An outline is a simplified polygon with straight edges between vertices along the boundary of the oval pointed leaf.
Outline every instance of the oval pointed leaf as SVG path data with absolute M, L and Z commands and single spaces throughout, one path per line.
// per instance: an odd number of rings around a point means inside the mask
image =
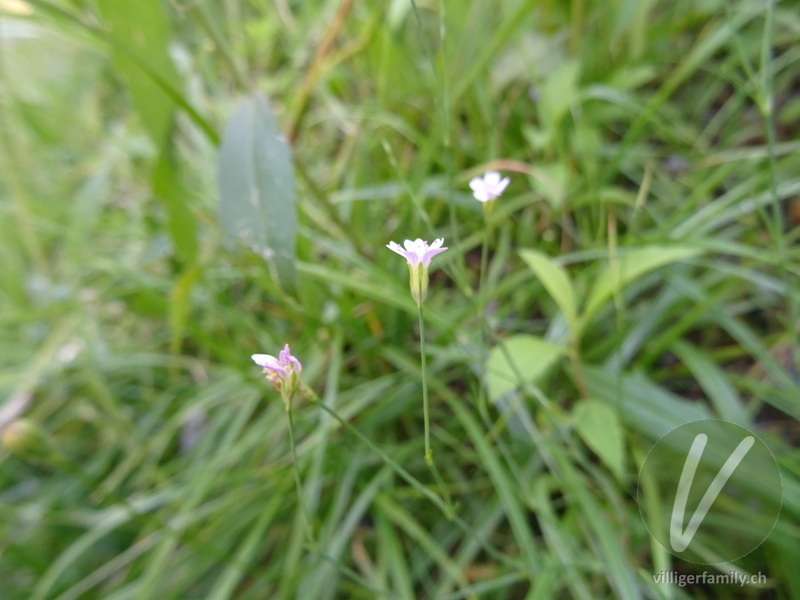
M 219 158 L 220 217 L 222 226 L 228 235 L 242 242 L 264 258 L 280 284 L 286 290 L 292 292 L 295 286 L 295 245 L 297 221 L 294 190 L 294 179 L 290 148 L 284 136 L 278 129 L 275 118 L 265 97 L 260 94 L 255 94 L 239 102 L 226 126 Z
M 572 283 L 565 269 L 543 253 L 529 249 L 519 251 L 521 257 L 528 265 L 564 314 L 571 328 L 574 326 L 577 314 L 577 304 L 576 297 Z
M 622 427 L 615 409 L 599 400 L 591 399 L 577 401 L 573 409 L 573 416 L 577 432 L 583 440 L 598 456 L 617 478 L 622 479 L 624 472 L 624 436 Z
M 489 397 L 496 403 L 501 397 L 517 388 L 536 381 L 540 377 L 556 362 L 564 352 L 563 348 L 535 336 L 522 334 L 510 337 L 491 350 L 486 366 Z

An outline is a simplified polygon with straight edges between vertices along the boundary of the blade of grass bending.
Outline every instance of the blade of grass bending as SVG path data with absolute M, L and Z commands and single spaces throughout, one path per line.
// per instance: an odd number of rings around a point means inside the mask
M 590 489 L 586 482 L 581 481 L 579 474 L 561 448 L 554 445 L 553 454 L 561 468 L 561 482 L 567 495 L 572 495 L 577 502 L 583 516 L 593 532 L 602 552 L 598 560 L 604 567 L 603 571 L 617 598 L 624 600 L 638 600 L 642 597 L 633 572 L 633 559 L 626 554 L 620 538 L 624 535 L 623 531 L 613 529 L 606 513 L 593 495 L 586 492 Z
M 235 444 L 237 435 L 245 426 L 258 406 L 258 398 L 252 398 L 250 402 L 244 403 L 233 419 L 216 453 L 215 458 L 208 462 L 204 469 L 189 483 L 191 491 L 188 497 L 184 498 L 179 513 L 186 515 L 190 514 L 202 503 L 203 499 L 219 476 L 219 472 L 222 466 L 227 460 L 226 451 Z M 144 566 L 137 592 L 134 596 L 134 600 L 150 600 L 158 595 L 155 590 L 159 589 L 163 578 L 168 576 L 169 572 L 164 567 L 169 562 L 168 558 L 178 545 L 179 539 L 186 526 L 169 528 L 160 544 L 150 556 L 148 563 Z
M 391 500 L 387 495 L 379 495 L 376 499 L 377 506 L 386 516 L 392 522 L 401 529 L 418 544 L 421 549 L 444 571 L 450 580 L 457 582 L 462 589 L 468 585 L 468 581 L 460 568 L 436 542 L 420 523 L 399 505 Z
M 450 515 L 449 508 L 445 501 L 407 471 L 357 429 L 351 425 L 341 417 L 334 410 L 322 403 L 317 399 L 312 399 L 311 402 L 329 414 L 350 433 L 354 435 L 374 452 L 405 481 L 420 492 L 447 516 L 451 516 L 452 520 L 466 533 L 476 539 L 487 553 L 507 564 L 513 564 L 517 562 L 512 557 L 493 547 L 486 541 L 458 515 Z
M 284 499 L 283 495 L 275 494 L 266 504 L 261 515 L 254 525 L 234 556 L 232 562 L 228 564 L 207 596 L 207 600 L 228 600 L 233 597 L 240 582 L 248 575 L 247 566 L 252 563 L 258 551 L 262 549 L 260 542 L 264 540 L 267 529 L 273 522 Z
M 454 395 L 444 384 L 435 379 L 431 382 L 437 393 L 445 399 L 470 439 L 482 461 L 496 489 L 507 515 L 515 538 L 523 554 L 527 572 L 530 577 L 539 572 L 541 563 L 539 553 L 528 523 L 525 517 L 525 511 L 521 501 L 516 494 L 511 478 L 487 441 L 477 421 L 462 404 L 461 400 Z
M 705 393 L 711 401 L 720 418 L 747 427 L 751 422 L 742 399 L 722 369 L 710 357 L 695 346 L 679 339 L 672 346 L 673 351 L 685 366 L 695 377 Z
M 387 568 L 389 576 L 394 583 L 393 588 L 402 600 L 415 600 L 414 584 L 406 558 L 406 554 L 404 550 L 400 539 L 386 515 L 378 511 L 375 517 L 377 544 L 380 552 L 385 556 L 385 561 L 388 562 Z
M 385 486 L 393 470 L 386 464 L 369 482 L 354 500 L 347 513 L 335 529 L 326 544 L 320 544 L 320 548 L 317 554 L 326 558 L 331 567 L 351 577 L 351 572 L 339 557 L 352 540 L 354 532 L 374 502 L 381 488 Z M 333 598 L 337 588 L 331 584 L 331 575 L 330 568 L 321 568 L 311 572 L 304 573 L 297 591 L 297 598 Z M 379 598 L 386 597 L 384 590 L 376 589 L 373 583 L 358 575 L 357 581 L 361 582 L 364 586 L 376 592 Z
M 592 600 L 593 596 L 587 585 L 583 580 L 575 566 L 575 555 L 566 538 L 570 533 L 556 518 L 549 495 L 550 489 L 559 487 L 551 476 L 539 478 L 534 485 L 532 501 L 536 510 L 537 520 L 540 524 L 547 544 L 557 558 L 563 570 L 562 580 L 572 593 L 572 597 L 587 600 Z
M 783 214 L 783 209 L 778 192 L 777 156 L 776 151 L 776 107 L 773 66 L 774 26 L 775 0 L 769 0 L 766 4 L 766 12 L 764 22 L 764 34 L 762 40 L 762 61 L 764 105 L 761 112 L 765 114 L 765 125 L 769 158 L 770 195 L 772 202 L 772 220 L 765 215 L 764 220 L 770 231 L 778 258 L 778 272 L 789 290 L 790 280 L 787 267 L 787 257 L 788 253 Z M 786 298 L 790 320 L 788 328 L 791 341 L 791 354 L 795 371 L 800 370 L 800 349 L 798 342 L 798 330 L 797 325 L 800 321 L 800 310 L 796 293 L 787 293 Z

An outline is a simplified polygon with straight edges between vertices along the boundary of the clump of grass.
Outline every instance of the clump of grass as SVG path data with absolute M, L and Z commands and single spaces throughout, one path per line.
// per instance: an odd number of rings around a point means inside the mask
M 82 472 L 0 456 L 0 577 L 3 599 L 301 598 L 798 597 L 797 417 L 797 226 L 793 200 L 798 194 L 796 30 L 790 9 L 778 3 L 620 3 L 614 11 L 592 3 L 278 3 L 260 6 L 234 0 L 179 7 L 153 0 L 92 5 L 39 1 L 0 3 L 0 245 L 2 249 L 0 331 L 0 426 L 24 415 Z M 764 587 L 658 585 L 651 576 L 666 569 L 695 574 L 706 568 L 675 558 L 651 538 L 639 514 L 664 507 L 654 482 L 636 477 L 649 448 L 670 428 L 698 418 L 719 418 L 745 425 L 764 438 L 783 470 L 784 502 L 780 519 L 763 545 L 728 569 L 769 575 Z M 267 238 L 231 241 L 219 216 L 218 163 L 232 116 L 256 91 L 266 96 L 294 168 L 255 179 L 267 205 L 294 212 L 249 219 Z M 282 404 L 267 391 L 247 356 L 288 342 L 305 349 L 303 379 L 319 397 L 292 412 L 292 446 Z M 398 237 L 448 238 L 448 255 L 431 278 L 424 323 L 385 244 Z M 512 181 L 486 220 L 467 183 L 487 170 L 499 170 Z M 422 388 L 428 386 L 429 437 L 440 475 L 438 483 L 426 464 Z M 250 151 L 274 149 L 255 118 Z M 418 340 L 425 326 L 426 378 L 420 373 Z M 314 544 L 308 544 L 303 512 L 314 524 Z

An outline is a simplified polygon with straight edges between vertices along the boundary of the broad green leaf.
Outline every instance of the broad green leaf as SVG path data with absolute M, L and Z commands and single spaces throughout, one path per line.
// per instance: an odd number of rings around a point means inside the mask
M 292 293 L 295 285 L 295 242 L 297 221 L 294 190 L 294 179 L 290 148 L 279 128 L 265 97 L 257 93 L 242 100 L 236 107 L 228 122 L 223 139 L 219 159 L 220 216 L 222 225 L 228 235 L 239 240 L 263 257 L 284 289 Z
M 171 126 L 174 104 L 172 97 L 165 90 L 161 82 L 173 82 L 178 80 L 178 74 L 171 60 L 168 50 L 170 31 L 162 0 L 100 0 L 97 4 L 111 44 L 113 61 L 117 69 L 124 77 L 133 102 L 144 125 L 157 147 L 161 147 L 165 141 Z
M 517 335 L 509 338 L 491 350 L 487 363 L 487 384 L 491 400 L 495 402 L 507 393 L 525 384 L 534 382 L 552 366 L 564 352 L 563 348 L 532 335 Z
M 616 265 L 610 265 L 602 272 L 594 283 L 585 308 L 583 318 L 588 321 L 602 305 L 610 299 L 616 290 L 622 290 L 629 283 L 649 272 L 661 266 L 691 257 L 699 253 L 698 248 L 652 246 L 631 251 L 623 256 Z
M 530 249 L 520 250 L 520 255 L 532 270 L 565 315 L 571 327 L 575 324 L 577 313 L 577 304 L 575 292 L 571 281 L 565 269 L 543 253 Z
M 624 435 L 618 416 L 614 408 L 597 399 L 584 399 L 576 403 L 573 409 L 573 418 L 577 432 L 590 449 L 596 453 L 603 462 L 618 479 L 622 479 L 624 472 Z

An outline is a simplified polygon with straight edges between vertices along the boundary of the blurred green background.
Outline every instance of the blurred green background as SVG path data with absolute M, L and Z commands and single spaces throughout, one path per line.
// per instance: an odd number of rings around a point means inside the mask
M 0 427 L 6 427 L 0 458 L 0 600 L 608 598 L 800 598 L 799 372 L 800 264 L 800 14 L 794 1 L 508 0 L 497 1 L 0 0 Z M 721 418 L 754 430 L 774 453 L 783 477 L 782 515 L 764 544 L 736 563 L 709 567 L 674 558 L 650 536 L 639 513 L 654 515 L 672 503 L 638 470 L 654 442 L 681 422 Z M 423 459 L 421 382 L 416 307 L 410 297 L 406 267 L 385 243 L 444 237 L 449 250 L 434 259 L 425 316 L 434 459 L 445 485 L 438 486 Z M 303 378 L 328 408 L 300 401 L 293 412 L 301 492 L 296 491 L 284 404 L 250 359 L 252 353 L 277 354 L 287 341 L 304 366 Z M 766 574 L 760 586 L 656 584 L 654 573 L 730 572 Z M 501 170 L 512 182 L 486 219 L 467 182 L 488 170 Z M 733 499 L 730 536 L 745 535 L 752 507 Z M 720 540 L 700 528 L 697 560 L 713 563 Z M 27 445 L 7 432 L 20 419 L 40 430 Z

